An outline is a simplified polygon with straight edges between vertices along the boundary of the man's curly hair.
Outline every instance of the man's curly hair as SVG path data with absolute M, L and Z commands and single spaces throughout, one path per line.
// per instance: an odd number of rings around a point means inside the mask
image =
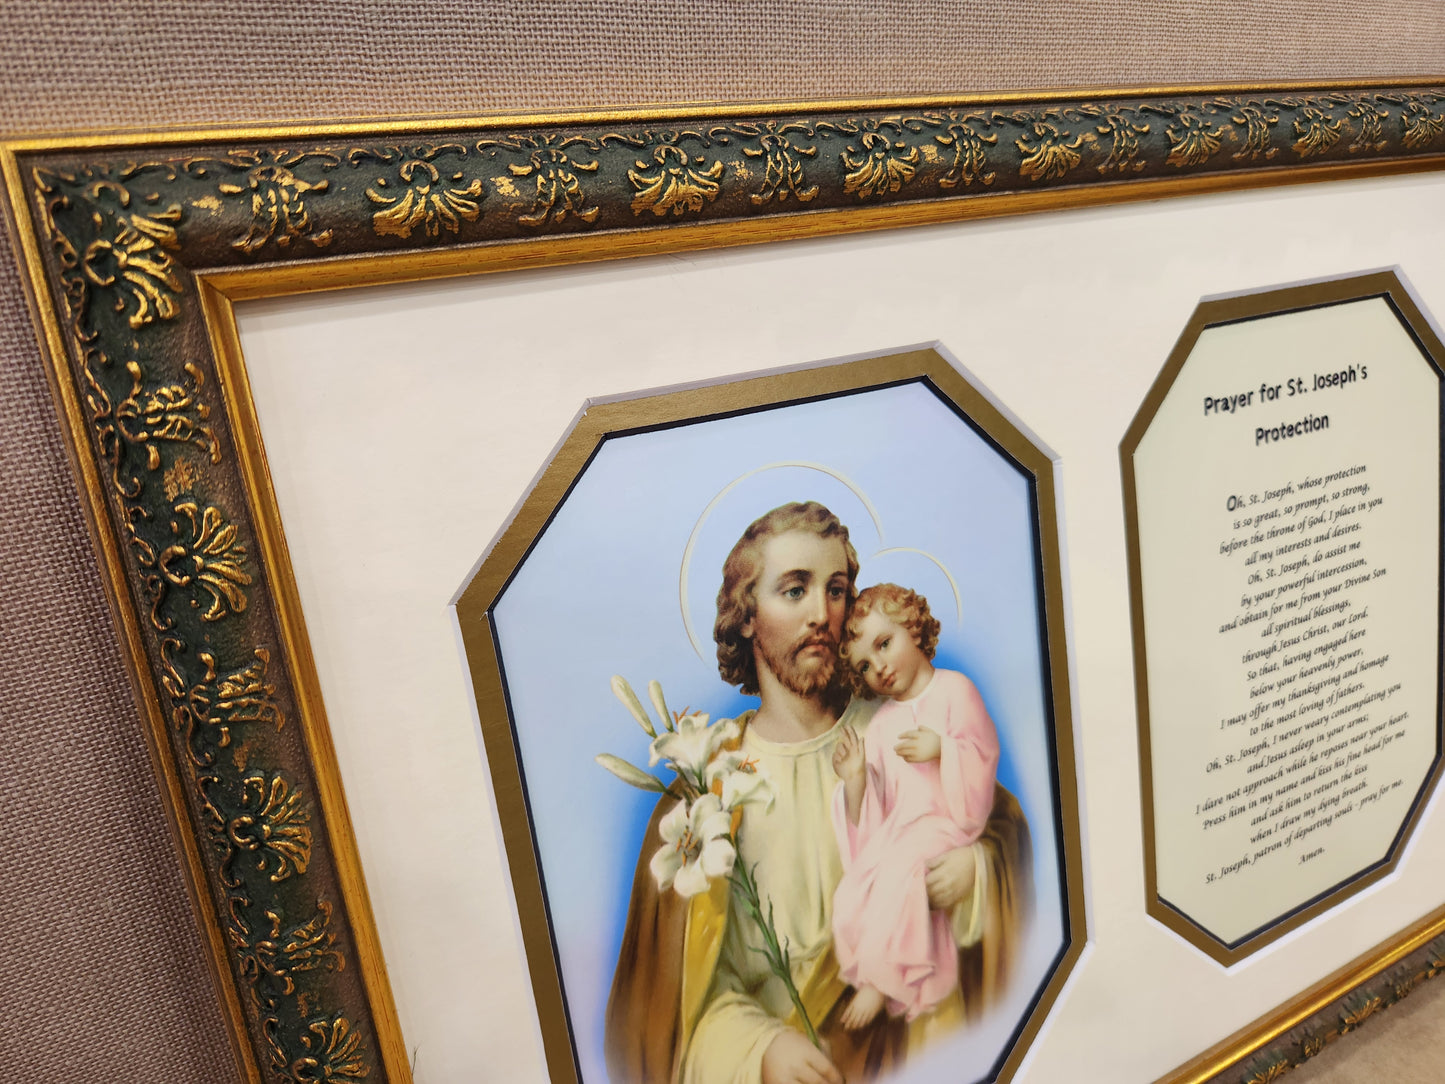
M 855 694 L 867 698 L 875 696 L 850 658 L 850 648 L 857 641 L 862 620 L 876 608 L 889 619 L 908 633 L 925 657 L 932 661 L 936 651 L 941 625 L 932 615 L 926 598 L 914 591 L 896 584 L 885 583 L 871 586 L 858 593 L 845 624 L 839 655 L 846 669 Z
M 758 677 L 751 639 L 743 636 L 740 630 L 756 616 L 756 588 L 763 569 L 763 544 L 768 538 L 792 531 L 805 531 L 826 538 L 838 538 L 844 544 L 847 566 L 849 604 L 853 601 L 859 564 L 847 527 L 821 503 L 809 501 L 785 504 L 761 516 L 748 527 L 728 555 L 723 568 L 723 580 L 717 598 L 717 617 L 714 628 L 719 671 L 723 680 L 730 685 L 739 686 L 744 694 L 757 695 L 759 691 Z

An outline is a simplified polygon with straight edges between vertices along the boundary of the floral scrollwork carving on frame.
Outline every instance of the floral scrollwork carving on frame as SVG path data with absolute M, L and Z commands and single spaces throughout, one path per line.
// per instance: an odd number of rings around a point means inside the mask
M 1318 105 L 1308 104 L 1301 108 L 1293 123 L 1293 132 L 1296 137 L 1293 148 L 1302 159 L 1317 156 L 1331 149 L 1341 138 L 1345 130 L 1343 118 L 1334 118 L 1330 112 Z
M 998 137 L 995 133 L 982 134 L 972 124 L 976 121 L 984 123 L 979 114 L 965 115 L 949 114 L 939 119 L 946 129 L 932 137 L 939 146 L 952 150 L 953 156 L 949 169 L 938 179 L 940 188 L 946 190 L 961 186 L 968 187 L 975 185 L 991 186 L 998 175 L 989 166 L 988 149 L 997 143 Z
M 749 193 L 749 203 L 755 207 L 768 204 L 776 199 L 780 205 L 791 197 L 800 204 L 810 202 L 819 194 L 820 185 L 807 183 L 803 160 L 816 158 L 819 148 L 794 137 L 812 138 L 815 134 L 811 126 L 803 122 L 785 123 L 769 120 L 758 123 L 737 124 L 718 130 L 720 141 L 726 142 L 728 133 L 755 140 L 756 145 L 743 145 L 742 153 L 746 159 L 762 159 L 763 173 L 761 187 Z
M 1350 153 L 1379 152 L 1387 146 L 1382 123 L 1389 118 L 1389 112 L 1381 108 L 1377 102 L 1362 99 L 1353 103 L 1347 111 L 1346 116 L 1353 122 L 1357 137 L 1347 146 Z
M 233 151 L 223 159 L 192 159 L 185 164 L 187 171 L 195 176 L 204 178 L 214 171 L 226 169 L 241 176 L 220 182 L 216 190 L 226 197 L 249 197 L 250 223 L 245 233 L 231 241 L 232 247 L 250 256 L 272 242 L 282 251 L 301 239 L 318 249 L 324 249 L 332 243 L 333 229 L 320 229 L 313 223 L 307 199 L 312 194 L 321 195 L 331 192 L 329 179 L 308 180 L 296 173 L 296 167 L 309 160 L 320 160 L 323 169 L 333 169 L 341 163 L 339 157 L 330 151 L 296 152 L 284 147 L 263 152 L 244 150 Z
M 1233 124 L 1244 129 L 1243 146 L 1231 156 L 1237 161 L 1271 160 L 1279 153 L 1278 148 L 1271 145 L 1271 130 L 1279 123 L 1280 115 L 1278 107 L 1273 102 L 1254 100 L 1241 100 L 1231 104 L 1227 101 L 1220 101 L 1220 106 L 1229 113 L 1229 117 Z
M 206 452 L 211 463 L 220 463 L 220 450 L 214 431 L 206 422 L 210 415 L 210 407 L 199 399 L 199 392 L 204 382 L 204 373 L 190 360 L 183 365 L 190 387 L 178 382 L 146 388 L 141 367 L 136 361 L 127 361 L 124 366 L 132 379 L 130 394 L 115 409 L 116 428 L 130 444 L 145 447 L 148 468 L 153 471 L 161 466 L 161 457 L 157 442 L 168 441 L 193 444 Z
M 1092 131 L 1079 132 L 1070 140 L 1070 130 L 1048 119 L 1034 117 L 1028 114 L 1016 114 L 1015 118 L 1025 126 L 1025 134 L 1014 141 L 1015 145 L 1024 156 L 1019 165 L 1020 175 L 1030 180 L 1045 181 L 1061 179 L 1080 164 L 1082 147 L 1097 138 Z
M 1249 1076 L 1244 1080 L 1243 1084 L 1273 1084 L 1281 1079 L 1292 1067 L 1287 1059 L 1280 1059 L 1268 1062 L 1255 1068 Z
M 1221 125 L 1212 125 L 1203 115 L 1190 111 L 1185 111 L 1178 114 L 1166 130 L 1170 150 L 1166 160 L 1169 165 L 1181 168 L 1200 165 L 1209 160 L 1219 149 L 1227 130 Z
M 725 164 L 719 159 L 709 160 L 705 154 L 692 155 L 675 142 L 662 142 L 653 146 L 651 161 L 639 158 L 626 175 L 636 191 L 631 203 L 634 215 L 640 215 L 648 211 L 659 217 L 671 215 L 680 217 L 688 211 L 700 212 L 707 203 L 717 199 Z
M 227 522 L 219 508 L 212 506 L 202 508 L 194 501 L 182 501 L 173 506 L 177 518 L 171 521 L 171 532 L 181 537 L 179 542 L 165 548 L 156 559 L 163 583 L 180 588 L 196 588 L 210 598 L 201 616 L 203 621 L 216 621 L 231 612 L 240 613 L 247 608 L 246 588 L 253 580 L 246 567 L 247 553 L 235 525 Z M 200 607 L 204 599 L 194 591 L 189 599 L 192 607 Z
M 1109 140 L 1109 150 L 1104 160 L 1097 168 L 1100 174 L 1135 172 L 1143 171 L 1147 163 L 1142 155 L 1139 137 L 1151 133 L 1150 124 L 1141 121 L 1129 111 L 1115 108 L 1103 112 L 1094 130 L 1096 135 Z
M 343 1015 L 330 1019 L 320 1019 L 310 1022 L 299 1039 L 307 1053 L 288 1062 L 283 1054 L 277 1066 L 284 1069 L 287 1081 L 293 1084 L 353 1084 L 366 1078 L 370 1073 L 360 1052 L 360 1039 Z
M 179 311 L 177 297 L 184 288 L 172 253 L 179 248 L 176 226 L 183 214 L 180 204 L 172 204 L 159 212 L 115 214 L 109 222 L 99 209 L 92 213 L 98 236 L 88 244 L 80 258 L 80 268 L 91 286 L 115 293 L 114 311 L 125 313 L 129 326 L 136 331 L 157 320 L 173 320 Z M 129 207 L 132 199 L 127 188 L 108 183 L 92 186 L 95 193 L 113 193 L 121 207 Z
M 214 750 L 199 744 L 203 735 L 207 745 L 220 749 L 230 745 L 234 726 L 265 723 L 281 731 L 286 717 L 276 701 L 276 687 L 266 677 L 271 655 L 265 647 L 256 647 L 251 662 L 223 675 L 218 674 L 215 655 L 208 651 L 201 651 L 196 655 L 204 670 L 198 681 L 188 681 L 180 672 L 177 655 L 185 648 L 180 640 L 169 638 L 162 642 L 162 656 L 165 668 L 162 678 L 163 689 L 172 702 L 172 720 L 178 731 L 182 732 L 193 763 L 199 766 L 208 766 L 214 762 Z
M 526 161 L 509 163 L 506 168 L 512 177 L 532 179 L 534 192 L 531 208 L 518 215 L 518 222 L 529 227 L 564 224 L 570 216 L 587 225 L 594 223 L 601 210 L 584 191 L 579 173 L 590 174 L 598 170 L 599 162 L 595 156 L 600 147 L 596 140 L 576 135 L 547 134 L 539 136 L 519 135 L 503 139 L 485 139 L 478 142 L 478 149 L 494 151 L 499 148 L 519 152 L 526 156 Z M 579 146 L 592 153 L 586 158 L 571 149 Z
M 256 994 L 263 1005 L 274 1005 L 276 996 L 292 995 L 296 990 L 296 978 L 303 973 L 323 968 L 339 971 L 345 968 L 345 959 L 336 948 L 337 935 L 329 928 L 334 907 L 325 899 L 317 901 L 315 914 L 306 921 L 287 927 L 281 914 L 274 910 L 265 910 L 265 929 L 254 933 L 249 922 L 235 915 L 230 929 L 231 939 L 241 960 L 241 971 L 254 985 Z
M 850 144 L 839 156 L 845 171 L 843 190 L 862 199 L 897 192 L 917 175 L 920 159 L 920 150 L 905 138 L 905 129 L 898 118 L 879 120 L 868 119 L 862 122 L 856 144 Z
M 312 836 L 309 824 L 310 810 L 303 804 L 300 789 L 289 789 L 285 779 L 277 773 L 268 779 L 263 775 L 250 775 L 241 780 L 241 811 L 225 823 L 225 835 L 239 851 L 256 854 L 258 871 L 266 873 L 272 883 L 279 883 L 295 873 L 305 873 L 310 860 Z
M 1418 150 L 1426 147 L 1435 141 L 1445 129 L 1445 115 L 1435 113 L 1421 97 L 1414 97 L 1407 102 L 1401 118 L 1404 132 L 1403 141 L 1406 147 Z
M 439 161 L 443 156 L 465 157 L 468 148 L 460 144 L 449 143 L 438 146 L 426 145 L 414 148 L 352 149 L 347 158 L 354 167 L 367 158 L 386 162 L 401 161 L 394 182 L 383 175 L 364 191 L 368 200 L 380 207 L 371 215 L 372 227 L 377 236 L 407 239 L 416 231 L 430 240 L 438 239 L 444 231 L 452 235 L 459 234 L 463 222 L 474 223 L 481 217 L 481 205 L 486 195 L 482 179 L 467 179 L 465 171 L 447 165 L 445 176 Z

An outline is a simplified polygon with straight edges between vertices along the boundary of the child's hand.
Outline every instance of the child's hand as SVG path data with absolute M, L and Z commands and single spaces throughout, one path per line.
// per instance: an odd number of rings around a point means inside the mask
M 840 735 L 835 745 L 832 758 L 832 765 L 835 772 L 845 782 L 862 779 L 865 767 L 865 754 L 863 740 L 851 726 L 844 725 L 841 729 Z
M 920 727 L 903 732 L 894 746 L 894 751 L 907 762 L 914 763 L 921 763 L 940 759 L 941 753 L 941 738 L 937 733 L 926 727 Z

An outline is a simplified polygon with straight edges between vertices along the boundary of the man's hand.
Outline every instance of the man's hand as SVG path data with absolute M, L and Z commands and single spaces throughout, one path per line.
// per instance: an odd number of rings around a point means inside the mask
M 947 851 L 928 862 L 925 884 L 930 906 L 936 910 L 950 910 L 967 897 L 973 888 L 976 874 L 977 858 L 973 844 Z
M 913 763 L 920 763 L 937 760 L 941 757 L 941 738 L 936 732 L 926 727 L 919 727 L 902 732 L 893 750 L 906 761 Z
M 835 1065 L 804 1036 L 789 1027 L 778 1033 L 764 1053 L 761 1065 L 761 1084 L 844 1084 L 844 1078 Z
M 846 782 L 863 778 L 865 767 L 865 754 L 863 740 L 852 727 L 845 724 L 841 729 L 832 756 L 832 767 L 839 778 Z

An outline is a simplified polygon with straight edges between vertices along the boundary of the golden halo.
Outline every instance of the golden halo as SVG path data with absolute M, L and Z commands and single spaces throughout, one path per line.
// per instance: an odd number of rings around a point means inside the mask
M 883 536 L 882 525 L 876 510 L 866 494 L 848 478 L 839 472 L 820 464 L 804 461 L 781 461 L 764 465 L 744 473 L 727 484 L 708 502 L 695 524 L 685 546 L 679 572 L 679 597 L 682 620 L 689 639 L 700 659 L 706 661 L 706 656 L 691 619 L 687 602 L 687 586 L 693 552 L 702 528 L 716 506 L 727 494 L 747 479 L 770 470 L 785 468 L 798 468 L 818 471 L 842 483 L 859 499 L 869 514 L 881 543 Z
M 910 553 L 924 557 L 938 567 L 948 581 L 954 597 L 956 608 L 956 613 L 961 626 L 963 619 L 961 593 L 956 581 L 950 571 L 940 560 L 930 553 L 921 549 L 913 547 L 889 547 L 875 552 L 869 560 L 895 553 Z
M 818 471 L 841 483 L 858 498 L 868 513 L 881 543 L 884 539 L 882 523 L 875 507 L 865 492 L 848 477 L 833 469 L 820 464 L 806 461 L 779 461 L 755 468 L 735 478 L 720 490 L 706 505 L 692 529 L 684 549 L 679 571 L 679 600 L 681 617 L 690 642 L 700 659 L 708 661 L 690 616 L 687 595 L 687 587 L 693 553 L 704 524 L 720 501 L 741 483 L 758 474 L 775 469 L 794 468 Z M 921 556 L 935 564 L 945 576 L 953 593 L 958 619 L 962 624 L 962 609 L 961 592 L 951 572 L 938 558 L 920 548 L 901 546 L 878 549 L 869 560 L 896 553 L 909 553 Z

